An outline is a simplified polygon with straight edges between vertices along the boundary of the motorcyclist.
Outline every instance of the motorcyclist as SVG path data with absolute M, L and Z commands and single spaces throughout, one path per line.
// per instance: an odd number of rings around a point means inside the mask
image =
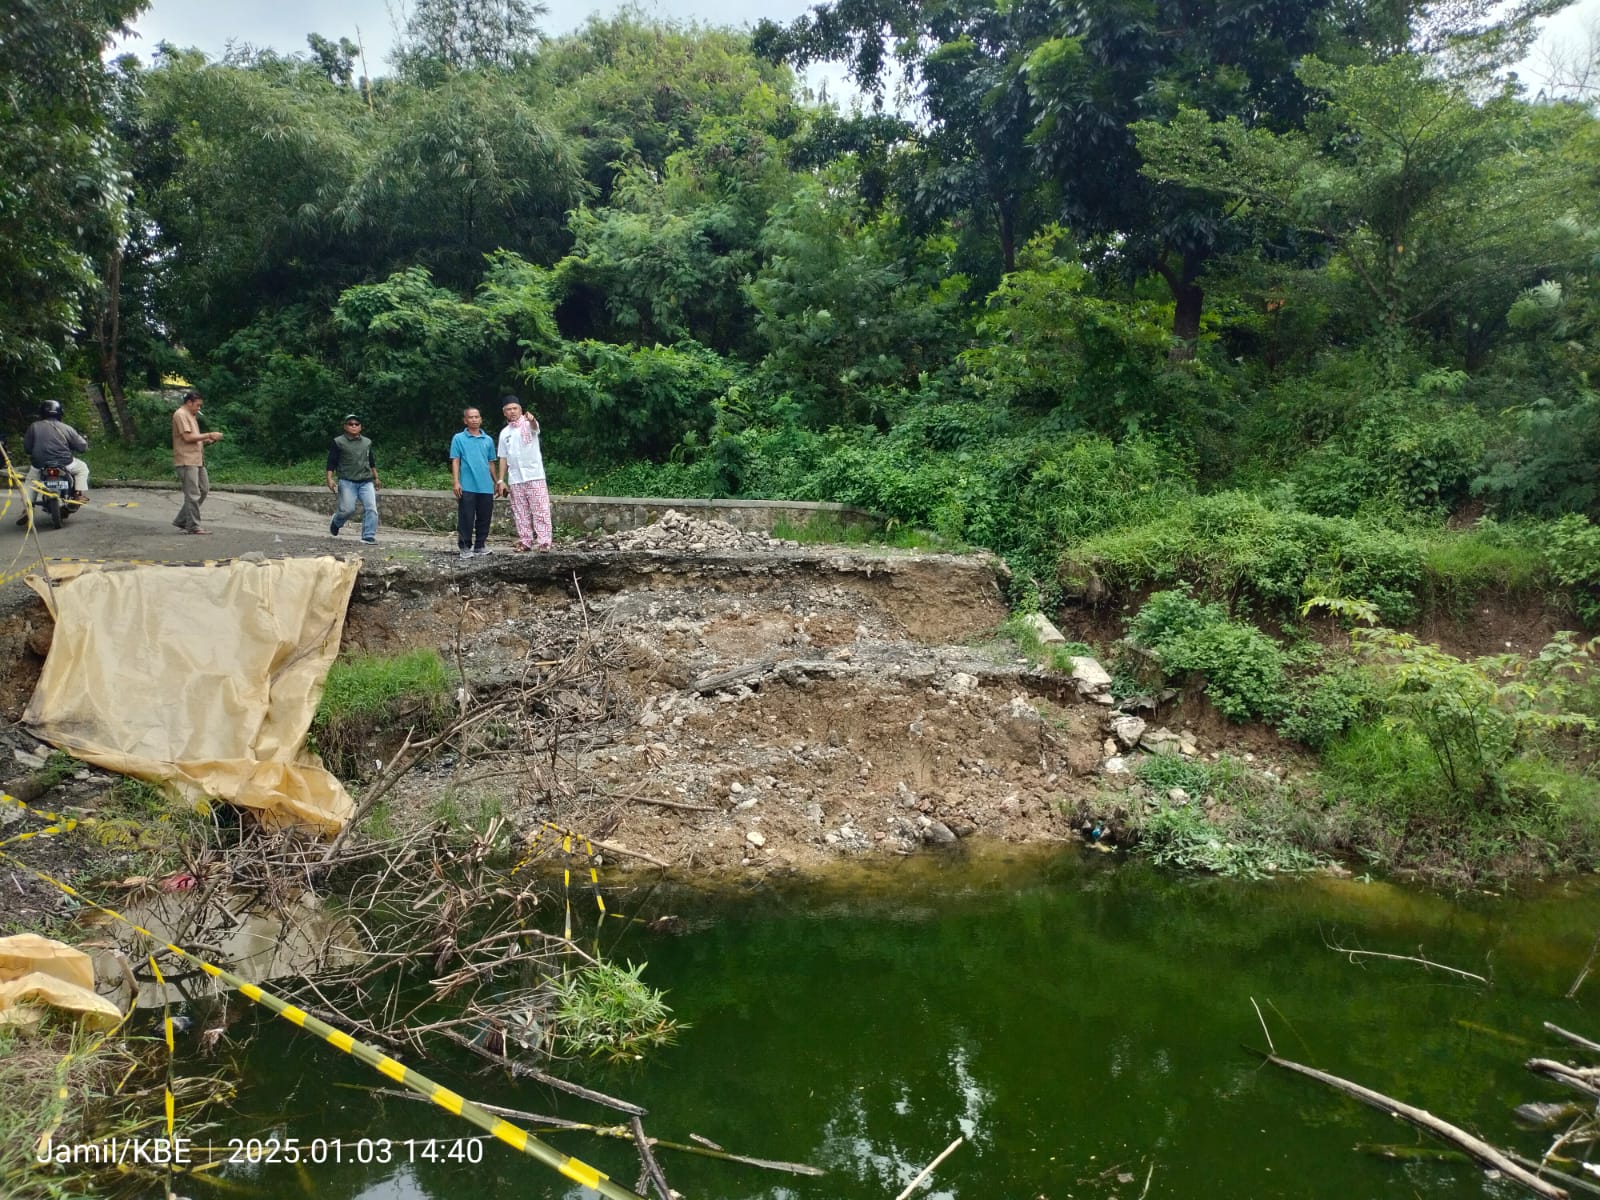
M 23 445 L 32 465 L 26 476 L 26 489 L 30 502 L 35 493 L 32 486 L 40 477 L 41 467 L 62 467 L 69 472 L 77 498 L 81 501 L 88 498 L 89 468 L 76 454 L 87 452 L 89 443 L 82 435 L 62 419 L 63 411 L 59 401 L 47 400 L 40 405 L 39 418 L 30 425 L 24 436 Z M 28 517 L 26 512 L 15 524 L 27 525 Z

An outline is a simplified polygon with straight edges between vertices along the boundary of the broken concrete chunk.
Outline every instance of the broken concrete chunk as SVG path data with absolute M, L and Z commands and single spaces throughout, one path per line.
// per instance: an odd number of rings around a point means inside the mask
M 1035 632 L 1041 644 L 1046 646 L 1064 644 L 1066 639 L 1054 625 L 1041 613 L 1032 613 L 1024 618 L 1024 622 Z
M 1109 691 L 1112 683 L 1112 677 L 1096 659 L 1086 656 L 1074 656 L 1070 659 L 1072 666 L 1072 677 L 1080 693 L 1087 694 Z
M 1179 752 L 1180 738 L 1165 727 L 1161 727 L 1144 733 L 1140 739 L 1139 745 L 1148 752 L 1159 755 L 1177 755 Z
M 1141 718 L 1133 716 L 1122 716 L 1112 720 L 1110 726 L 1111 734 L 1124 749 L 1132 749 L 1139 744 L 1147 729 L 1147 722 Z
M 1009 708 L 1009 716 L 1013 719 L 1019 719 L 1029 721 L 1036 721 L 1040 719 L 1040 712 L 1020 696 L 1013 696 L 1010 701 Z
M 976 676 L 963 672 L 956 672 L 951 675 L 945 686 L 949 693 L 959 695 L 970 694 L 977 689 L 978 683 Z

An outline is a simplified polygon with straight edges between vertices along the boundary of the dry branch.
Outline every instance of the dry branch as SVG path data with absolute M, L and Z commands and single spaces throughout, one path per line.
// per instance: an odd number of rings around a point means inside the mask
M 1535 1058 L 1530 1060 L 1525 1064 L 1529 1070 L 1593 1097 L 1600 1098 L 1600 1086 L 1597 1086 L 1596 1076 L 1593 1072 L 1571 1067 L 1566 1064 L 1547 1059 Z
M 1405 1120 L 1423 1130 L 1459 1148 L 1482 1164 L 1495 1170 L 1548 1200 L 1564 1200 L 1568 1193 L 1520 1165 L 1503 1152 L 1459 1128 L 1425 1111 L 1326 1072 L 1269 1054 L 1266 1061 L 1285 1069 L 1322 1082 L 1373 1107 Z
M 1600 1054 L 1600 1044 L 1569 1031 L 1549 1022 L 1544 1022 L 1544 1028 L 1548 1031 L 1556 1034 L 1583 1049 Z

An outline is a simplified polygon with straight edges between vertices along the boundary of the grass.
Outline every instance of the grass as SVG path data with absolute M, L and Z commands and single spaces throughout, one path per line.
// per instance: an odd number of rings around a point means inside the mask
M 1064 673 L 1072 672 L 1072 657 L 1095 657 L 1095 651 L 1084 642 L 1071 642 L 1046 646 L 1041 640 L 1038 631 L 1031 625 L 1023 614 L 1017 614 L 1001 624 L 995 632 L 995 636 L 1013 644 L 1019 653 L 1035 666 L 1042 666 Z
M 93 818 L 84 822 L 84 830 L 101 846 L 130 855 L 131 861 L 126 868 L 134 874 L 162 875 L 184 867 L 187 851 L 211 836 L 214 818 L 208 809 L 190 807 L 145 781 L 126 777 L 119 780 L 102 799 Z
M 75 758 L 57 749 L 50 754 L 44 766 L 34 777 L 34 782 L 45 790 L 52 788 L 70 778 L 85 765 Z
M 1492 595 L 1504 600 L 1525 600 L 1555 589 L 1542 551 L 1517 534 L 1495 525 L 1457 534 L 1441 532 L 1424 540 L 1422 555 L 1425 582 L 1430 606 L 1443 609 L 1457 616 L 1465 615 L 1463 610 L 1479 597 Z
M 336 660 L 331 666 L 310 732 L 309 743 L 330 762 L 331 769 L 346 776 L 353 774 L 357 761 L 365 761 L 366 743 L 383 730 L 394 725 L 412 725 L 424 730 L 437 730 L 447 715 L 453 686 L 446 666 L 436 650 L 424 648 L 393 656 L 357 654 Z
M 396 704 L 410 701 L 439 702 L 448 698 L 451 686 L 447 668 L 437 651 L 425 648 L 394 656 L 358 654 L 336 660 L 331 666 L 312 726 L 326 728 L 362 718 L 375 718 L 387 715 Z
M 114 1168 L 98 1174 L 83 1165 L 42 1170 L 34 1159 L 39 1140 L 49 1132 L 54 1146 L 80 1144 L 114 1135 L 154 1135 L 156 1113 L 138 1114 L 129 1101 L 114 1094 L 119 1080 L 137 1063 L 124 1040 L 103 1040 L 73 1024 L 47 1018 L 36 1031 L 0 1026 L 0 1193 L 12 1200 L 56 1200 L 104 1193 L 118 1178 Z M 57 1099 L 59 1090 L 65 1089 L 65 1103 Z
M 891 521 L 881 530 L 851 522 L 845 522 L 832 513 L 820 513 L 799 524 L 783 520 L 776 522 L 771 531 L 772 538 L 810 544 L 843 545 L 849 546 L 876 545 L 904 549 L 956 553 L 963 552 L 967 547 L 949 541 L 929 531 Z

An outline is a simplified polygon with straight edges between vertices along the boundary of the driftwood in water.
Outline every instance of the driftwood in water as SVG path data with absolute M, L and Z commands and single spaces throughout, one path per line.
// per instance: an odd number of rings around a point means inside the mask
M 1600 1098 L 1600 1073 L 1592 1069 L 1579 1069 L 1550 1059 L 1534 1058 L 1525 1064 L 1529 1070 L 1593 1097 Z
M 1373 1107 L 1399 1117 L 1457 1147 L 1485 1166 L 1490 1167 L 1548 1200 L 1566 1200 L 1567 1192 L 1520 1165 L 1505 1153 L 1459 1128 L 1425 1111 L 1326 1072 L 1269 1054 L 1266 1060 L 1277 1066 L 1322 1082 Z
M 1600 1044 L 1558 1026 L 1550 1022 L 1543 1022 L 1543 1028 L 1571 1042 L 1580 1048 L 1593 1052 L 1600 1053 Z
M 696 1145 L 674 1142 L 652 1136 L 647 1139 L 652 1147 L 669 1149 L 734 1163 L 801 1176 L 822 1177 L 827 1171 L 809 1164 L 765 1159 L 729 1152 L 692 1132 L 690 1136 L 702 1145 Z M 585 1132 L 598 1136 L 628 1140 L 634 1136 L 630 1127 L 582 1122 L 486 1103 L 480 1104 L 486 1111 L 531 1125 L 557 1130 Z M 373 1088 L 368 1090 L 373 1094 L 411 1100 L 425 1099 L 412 1093 L 391 1089 Z
M 456 1044 L 506 1069 L 515 1077 L 528 1078 L 565 1092 L 629 1115 L 647 1116 L 647 1109 L 551 1075 L 526 1064 L 495 1053 L 448 1029 L 438 1032 Z

